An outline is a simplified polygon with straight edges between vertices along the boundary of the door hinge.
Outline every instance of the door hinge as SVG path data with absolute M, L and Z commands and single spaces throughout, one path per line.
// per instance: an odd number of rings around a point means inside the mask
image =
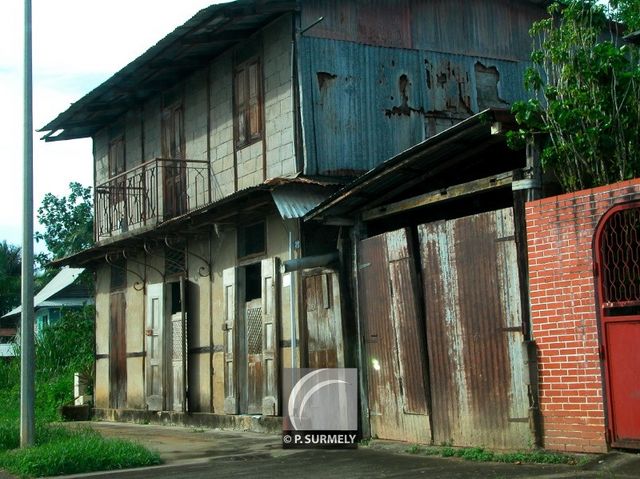
M 606 357 L 606 353 L 605 348 L 603 344 L 601 344 L 599 348 L 599 354 L 600 360 L 604 361 Z

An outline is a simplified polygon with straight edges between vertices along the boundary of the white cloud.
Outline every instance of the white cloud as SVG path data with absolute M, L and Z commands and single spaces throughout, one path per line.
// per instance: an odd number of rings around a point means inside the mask
M 209 4 L 222 2 L 199 0 L 163 1 L 153 0 L 112 0 L 105 2 L 86 0 L 33 0 L 34 128 L 41 127 L 77 100 Z M 23 0 L 0 0 L 0 7 L 0 89 L 0 101 L 4 108 L 4 115 L 0 116 L 0 149 L 2 156 L 3 187 L 0 191 L 0 240 L 5 239 L 13 243 L 21 242 L 22 160 L 22 108 L 21 73 L 23 25 L 22 12 Z M 66 194 L 69 181 L 78 181 L 87 185 L 93 183 L 91 140 L 77 140 L 49 143 L 39 140 L 40 133 L 34 137 L 34 201 L 36 210 L 45 193 Z

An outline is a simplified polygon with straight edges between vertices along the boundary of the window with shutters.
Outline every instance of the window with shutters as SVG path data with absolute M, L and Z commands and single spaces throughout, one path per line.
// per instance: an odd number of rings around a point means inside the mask
M 236 69 L 234 75 L 234 121 L 235 139 L 236 147 L 243 147 L 253 143 L 261 139 L 263 127 L 262 122 L 262 77 L 259 59 L 254 58 L 239 65 Z

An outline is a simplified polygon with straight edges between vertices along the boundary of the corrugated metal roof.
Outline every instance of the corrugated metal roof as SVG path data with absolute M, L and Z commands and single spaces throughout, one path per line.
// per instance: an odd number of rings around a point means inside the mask
M 47 301 L 52 297 L 74 283 L 76 280 L 85 269 L 83 268 L 75 268 L 65 267 L 48 283 L 46 284 L 40 292 L 35 295 L 34 300 L 34 308 L 53 305 L 64 306 L 70 303 L 69 305 L 76 305 L 77 298 L 70 299 L 69 301 L 55 301 L 53 302 Z M 22 313 L 22 307 L 19 306 L 3 316 L 4 318 Z
M 346 215 L 364 205 L 371 205 L 372 201 L 393 189 L 400 189 L 411 186 L 411 181 L 421 177 L 437 167 L 441 170 L 447 167 L 447 161 L 486 141 L 504 141 L 503 137 L 491 134 L 492 122 L 500 122 L 507 126 L 514 123 L 513 117 L 508 111 L 488 109 L 465 120 L 385 161 L 337 192 L 305 216 L 305 220 L 320 219 L 328 216 L 339 217 Z
M 212 5 L 200 11 L 183 25 L 178 27 L 143 54 L 75 103 L 38 131 L 49 131 L 44 140 L 53 141 L 87 137 L 125 113 L 132 105 L 139 104 L 154 94 L 184 78 L 190 73 L 205 66 L 207 62 L 232 46 L 247 39 L 256 31 L 282 14 L 296 8 L 296 0 L 238 0 L 230 3 Z

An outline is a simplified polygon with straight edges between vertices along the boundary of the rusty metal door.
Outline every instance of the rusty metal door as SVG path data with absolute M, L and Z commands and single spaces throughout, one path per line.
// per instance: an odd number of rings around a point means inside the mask
M 640 344 L 640 202 L 615 207 L 603 216 L 596 233 L 595 251 L 597 280 L 600 305 L 601 334 L 602 353 L 607 397 L 608 415 L 608 433 L 612 447 L 640 448 L 640 356 L 637 351 Z
M 303 290 L 306 314 L 308 368 L 331 368 L 344 367 L 342 331 L 341 326 L 339 288 L 337 275 L 333 270 L 303 272 Z
M 126 331 L 125 314 L 126 306 L 125 293 L 122 291 L 110 293 L 110 302 L 109 359 L 110 399 L 110 407 L 117 409 L 126 407 L 127 386 Z
M 529 407 L 526 383 L 517 258 L 514 234 L 513 210 L 509 208 L 453 220 L 426 224 L 418 226 L 426 318 L 427 347 L 429 356 L 433 435 L 434 443 L 452 443 L 457 446 L 474 445 L 502 448 L 527 448 L 533 443 L 528 416 Z
M 409 230 L 402 229 L 360 241 L 358 253 L 358 290 L 359 316 L 363 325 L 366 354 L 369 412 L 372 437 L 422 443 L 431 443 L 431 434 L 427 390 L 427 361 L 424 342 L 423 320 L 420 303 L 420 289 L 418 284 Z

